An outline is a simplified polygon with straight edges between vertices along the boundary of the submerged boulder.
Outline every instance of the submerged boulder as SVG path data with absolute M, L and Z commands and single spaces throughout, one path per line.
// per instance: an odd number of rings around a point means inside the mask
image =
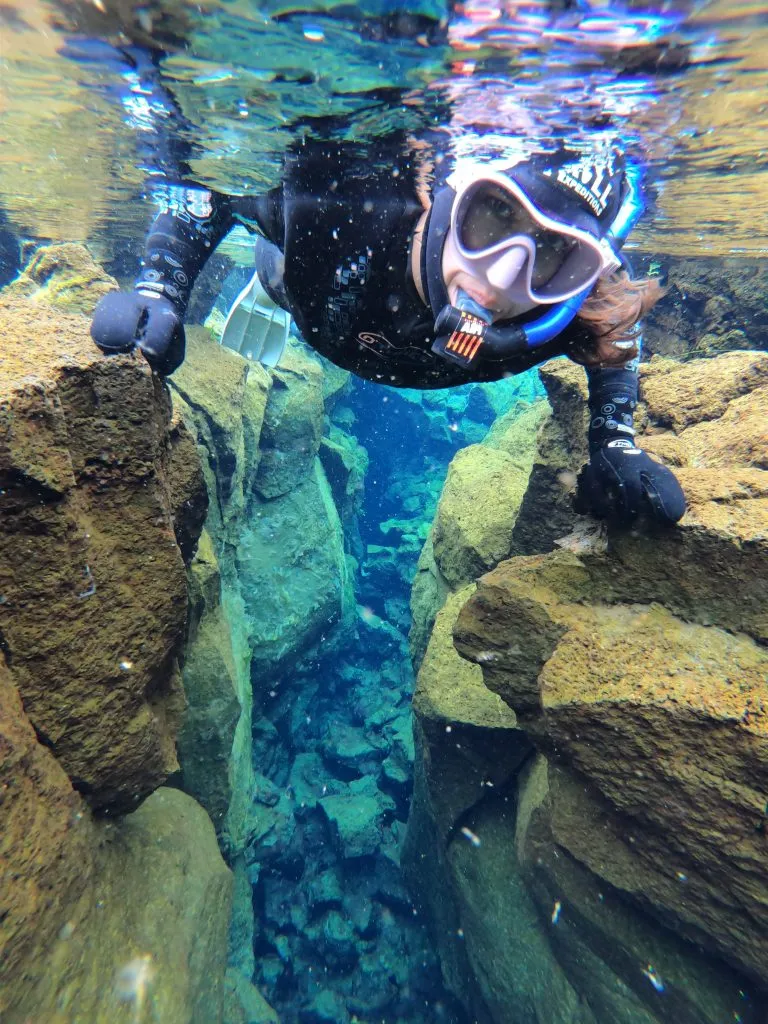
M 461 675 L 435 659 L 449 657 L 436 625 L 422 668 L 415 703 L 418 725 L 417 793 L 406 848 L 410 876 L 423 893 L 439 888 L 452 895 L 440 908 L 423 896 L 438 937 L 448 924 L 463 931 L 463 949 L 441 937 L 444 974 L 479 1020 L 506 1021 L 512 1005 L 522 1020 L 706 1023 L 729 1019 L 759 1022 L 765 1015 L 768 951 L 766 842 L 768 794 L 768 711 L 766 707 L 768 596 L 768 433 L 764 412 L 768 398 L 768 354 L 736 352 L 711 360 L 680 364 L 655 360 L 642 369 L 644 448 L 674 466 L 688 497 L 688 511 L 678 528 L 663 530 L 642 522 L 630 530 L 602 527 L 574 515 L 567 497 L 584 456 L 580 371 L 562 362 L 543 368 L 554 415 L 541 428 L 532 473 L 513 529 L 513 547 L 528 553 L 501 562 L 463 599 L 453 632 L 455 646 L 468 663 Z M 516 747 L 529 752 L 491 792 L 468 792 L 469 772 L 441 770 L 444 759 L 480 766 L 503 764 L 491 745 L 497 729 L 486 722 L 470 733 L 475 682 L 459 683 L 470 667 L 517 718 L 505 755 Z M 515 943 L 521 929 L 537 951 L 531 960 Z M 435 710 L 443 705 L 456 719 L 439 728 Z M 461 700 L 449 697 L 458 682 Z
M 22 298 L 51 305 L 65 312 L 91 314 L 100 298 L 119 287 L 118 282 L 104 271 L 84 245 L 68 242 L 41 246 L 34 251 L 29 261 L 18 277 L 3 290 L 3 296 L 9 300 Z
M 0 625 L 5 658 L 33 726 L 77 787 L 94 806 L 130 806 L 161 783 L 176 768 L 175 737 L 184 702 L 177 662 L 184 636 L 188 596 L 184 563 L 174 532 L 174 510 L 170 501 L 171 413 L 167 392 L 140 356 L 103 357 L 91 342 L 85 317 L 61 314 L 42 304 L 0 299 L 4 336 L 0 372 Z
M 6 1017 L 10 1024 L 30 1020 L 103 1020 L 123 1024 L 153 1017 L 169 1024 L 192 1024 L 199 1021 L 221 1024 L 224 1004 L 224 981 L 231 896 L 231 876 L 218 851 L 214 830 L 206 813 L 192 798 L 174 789 L 159 789 L 138 810 L 120 820 L 100 827 L 100 844 L 95 848 L 90 883 L 81 900 L 69 909 L 69 917 L 47 947 L 44 956 L 27 965 L 23 981 L 13 992 Z
M 318 803 L 324 814 L 330 829 L 331 840 L 342 858 L 351 858 L 374 854 L 382 844 L 381 822 L 383 813 L 382 802 L 372 795 L 350 793 L 320 798 Z
M 537 401 L 530 405 L 516 405 L 496 421 L 482 442 L 459 451 L 451 462 L 432 526 L 419 558 L 411 594 L 411 658 L 416 669 L 421 662 L 437 612 L 450 592 L 458 590 L 514 551 L 514 531 L 531 472 L 539 429 L 548 412 L 546 402 Z

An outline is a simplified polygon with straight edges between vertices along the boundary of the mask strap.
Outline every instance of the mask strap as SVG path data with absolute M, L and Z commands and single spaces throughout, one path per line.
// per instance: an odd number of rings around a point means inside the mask
M 438 191 L 435 195 L 425 228 L 426 244 L 422 246 L 421 261 L 422 280 L 425 285 L 430 306 L 435 317 L 450 303 L 443 276 L 442 267 L 443 250 L 451 226 L 451 211 L 457 194 L 448 185 Z

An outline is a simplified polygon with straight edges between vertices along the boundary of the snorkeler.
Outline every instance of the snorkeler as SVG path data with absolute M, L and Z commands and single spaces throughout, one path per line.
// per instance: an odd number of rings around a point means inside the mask
M 631 175 L 617 151 L 582 153 L 565 147 L 506 166 L 469 164 L 454 171 L 426 204 L 420 202 L 413 159 L 387 151 L 381 159 L 346 146 L 314 143 L 288 156 L 281 185 L 261 197 L 234 198 L 187 185 L 161 184 L 153 193 L 162 208 L 147 237 L 142 269 L 132 293 L 112 293 L 101 299 L 93 318 L 92 337 L 105 354 L 139 348 L 158 374 L 171 374 L 183 361 L 185 343 L 183 321 L 192 287 L 207 258 L 236 223 L 257 232 L 257 280 L 273 302 L 291 313 L 305 341 L 332 362 L 366 379 L 399 387 L 438 388 L 507 377 L 562 354 L 586 366 L 589 388 L 589 462 L 577 479 L 578 510 L 626 522 L 649 510 L 659 522 L 674 523 L 685 513 L 685 496 L 672 472 L 635 446 L 633 416 L 638 396 L 639 319 L 662 292 L 657 280 L 631 281 L 618 252 L 642 210 Z

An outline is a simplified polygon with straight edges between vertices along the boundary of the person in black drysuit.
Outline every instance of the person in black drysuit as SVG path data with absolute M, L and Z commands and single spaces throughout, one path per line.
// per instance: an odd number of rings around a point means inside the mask
M 230 197 L 184 181 L 159 183 L 152 192 L 160 210 L 147 235 L 141 272 L 131 293 L 111 293 L 101 300 L 92 319 L 92 338 L 106 355 L 138 348 L 158 374 L 171 374 L 184 361 L 184 317 L 194 281 L 211 253 L 236 223 L 257 233 L 256 256 L 260 282 L 274 302 L 290 312 L 306 342 L 332 362 L 364 378 L 397 387 L 440 388 L 507 377 L 562 353 L 586 365 L 589 385 L 589 462 L 578 477 L 578 510 L 629 523 L 644 510 L 667 525 L 681 519 L 685 509 L 684 495 L 673 473 L 634 445 L 633 413 L 637 402 L 637 357 L 640 313 L 650 306 L 654 282 L 630 282 L 617 253 L 641 208 L 620 153 L 603 148 L 589 154 L 566 145 L 502 169 L 475 167 L 433 189 L 426 203 L 417 161 L 401 139 L 381 144 L 378 151 L 350 144 L 306 143 L 287 155 L 280 187 L 258 197 Z

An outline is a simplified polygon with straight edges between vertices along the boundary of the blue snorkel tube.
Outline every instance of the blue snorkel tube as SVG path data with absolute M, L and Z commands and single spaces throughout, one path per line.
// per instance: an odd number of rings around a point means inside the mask
M 432 351 L 467 368 L 482 347 L 483 358 L 494 361 L 507 359 L 540 347 L 554 338 L 572 322 L 595 285 L 591 283 L 587 288 L 568 299 L 557 304 L 537 319 L 524 325 L 492 326 L 493 314 L 460 290 L 457 299 L 457 306 L 445 306 L 435 321 L 436 339 L 432 346 Z M 640 193 L 638 168 L 630 165 L 625 170 L 627 191 L 619 210 L 604 239 L 615 251 L 619 250 L 645 210 Z

